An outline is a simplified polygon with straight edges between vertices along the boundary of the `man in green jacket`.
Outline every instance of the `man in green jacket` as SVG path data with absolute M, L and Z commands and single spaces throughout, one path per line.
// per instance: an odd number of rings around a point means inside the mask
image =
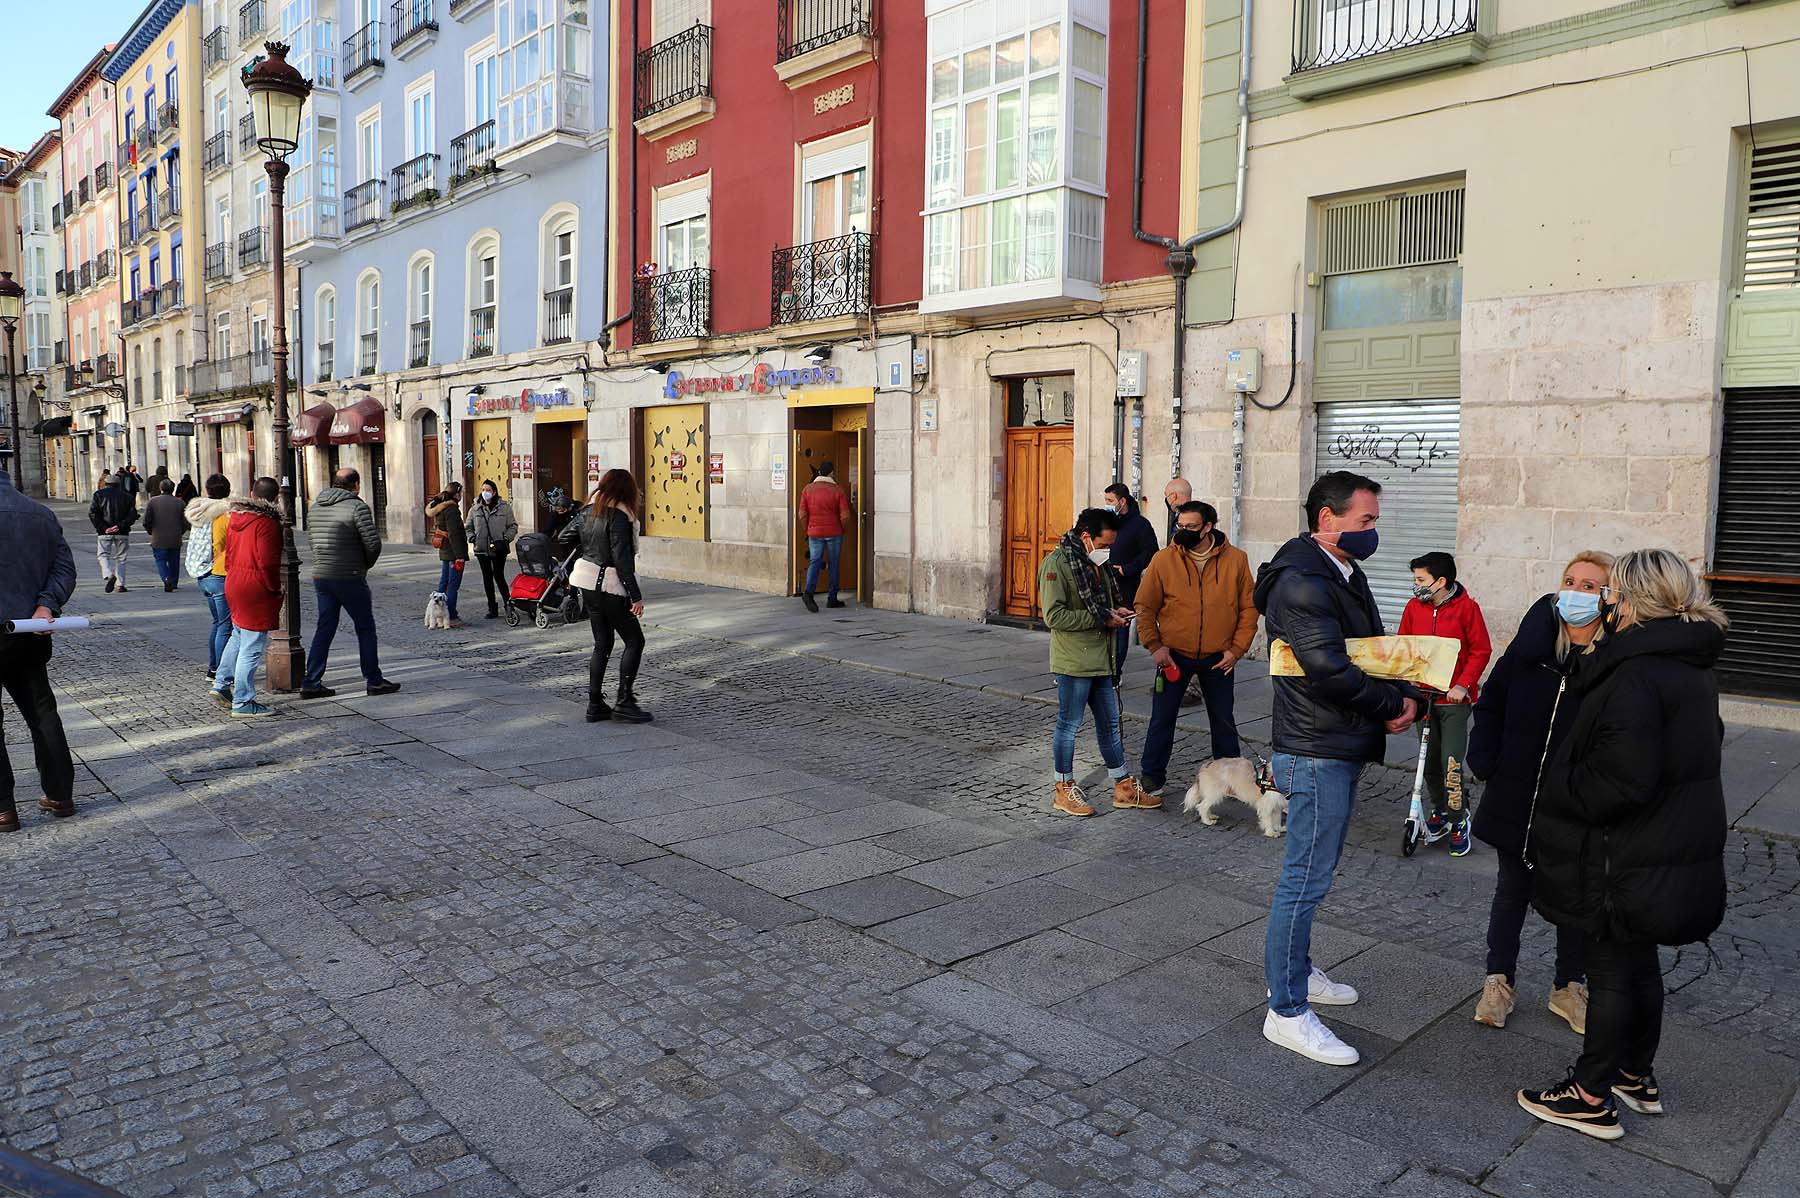
M 337 693 L 322 682 L 341 611 L 348 611 L 358 636 L 361 669 L 369 695 L 389 694 L 400 689 L 400 683 L 384 680 L 379 664 L 371 594 L 365 575 L 380 555 L 381 539 L 370 509 L 360 498 L 360 474 L 347 466 L 334 473 L 332 486 L 319 493 L 308 514 L 307 531 L 312 551 L 313 581 L 318 603 L 318 615 L 300 695 L 301 699 L 328 698 Z
M 1043 561 L 1038 572 L 1038 591 L 1043 617 L 1051 633 L 1050 666 L 1057 685 L 1058 709 L 1053 740 L 1055 787 L 1054 810 L 1082 818 L 1096 813 L 1074 781 L 1074 751 L 1085 708 L 1093 710 L 1101 754 L 1113 783 L 1113 808 L 1160 808 L 1161 798 L 1146 795 L 1127 771 L 1121 733 L 1118 695 L 1113 681 L 1116 671 L 1116 630 L 1127 627 L 1133 612 L 1121 602 L 1113 571 L 1104 568 L 1119 525 L 1119 515 L 1105 508 L 1083 510 L 1074 526 Z

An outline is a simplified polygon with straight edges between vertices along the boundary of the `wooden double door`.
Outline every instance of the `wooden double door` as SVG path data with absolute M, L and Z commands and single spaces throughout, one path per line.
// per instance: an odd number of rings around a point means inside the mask
M 1040 617 L 1036 576 L 1041 562 L 1074 523 L 1074 428 L 1067 425 L 1038 428 L 1010 428 L 1006 431 L 1004 596 L 1003 609 L 1006 615 L 1029 619 Z

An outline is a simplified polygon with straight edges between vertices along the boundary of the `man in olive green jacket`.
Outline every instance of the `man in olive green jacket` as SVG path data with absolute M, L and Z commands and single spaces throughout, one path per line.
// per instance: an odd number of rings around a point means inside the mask
M 337 692 L 323 685 L 328 656 L 342 612 L 349 613 L 358 638 L 360 665 L 368 695 L 382 695 L 398 691 L 400 684 L 384 678 L 379 664 L 376 627 L 372 606 L 372 595 L 365 576 L 381 554 L 381 538 L 370 508 L 360 497 L 360 474 L 347 466 L 334 473 L 331 486 L 317 495 L 308 514 L 307 531 L 312 549 L 313 582 L 318 602 L 318 615 L 300 694 L 301 699 L 330 698 Z
M 1090 816 L 1096 813 L 1074 781 L 1074 748 L 1084 709 L 1092 709 L 1102 757 L 1113 783 L 1113 808 L 1156 808 L 1162 800 L 1146 795 L 1126 770 L 1115 677 L 1116 630 L 1127 626 L 1132 614 L 1120 599 L 1113 571 L 1104 568 L 1120 519 L 1111 509 L 1087 509 L 1040 566 L 1037 585 L 1044 620 L 1050 631 L 1050 665 L 1058 690 L 1058 711 L 1053 740 L 1054 810 L 1074 816 Z

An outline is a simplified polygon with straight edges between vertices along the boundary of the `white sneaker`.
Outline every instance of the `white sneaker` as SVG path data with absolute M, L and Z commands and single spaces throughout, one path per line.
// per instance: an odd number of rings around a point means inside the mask
M 1263 1030 L 1264 1039 L 1318 1062 L 1336 1066 L 1350 1066 L 1360 1061 L 1358 1050 L 1342 1041 L 1309 1009 L 1296 1016 L 1282 1016 L 1271 1009 L 1266 1014 Z
M 1332 981 L 1322 970 L 1314 965 L 1308 980 L 1308 1004 L 1335 1006 L 1352 1005 L 1358 1001 L 1360 995 L 1352 986 Z M 1266 989 L 1265 998 L 1272 997 L 1272 993 Z

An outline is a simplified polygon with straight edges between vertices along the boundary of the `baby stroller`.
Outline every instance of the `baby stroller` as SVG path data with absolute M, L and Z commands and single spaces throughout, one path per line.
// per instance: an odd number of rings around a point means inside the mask
M 543 534 L 533 533 L 520 536 L 516 543 L 518 570 L 510 585 L 510 603 L 507 613 L 508 625 L 516 626 L 528 615 L 539 629 L 548 628 L 554 618 L 560 618 L 564 624 L 573 623 L 586 616 L 581 591 L 569 585 L 569 570 L 580 549 L 578 544 L 560 562 L 553 556 L 550 538 Z

